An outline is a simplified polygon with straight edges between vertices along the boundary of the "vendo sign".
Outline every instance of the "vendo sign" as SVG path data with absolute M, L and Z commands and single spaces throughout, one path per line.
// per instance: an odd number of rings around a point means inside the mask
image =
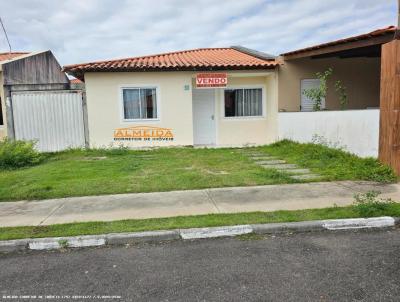
M 198 73 L 196 76 L 196 88 L 222 88 L 227 86 L 227 74 L 225 73 Z

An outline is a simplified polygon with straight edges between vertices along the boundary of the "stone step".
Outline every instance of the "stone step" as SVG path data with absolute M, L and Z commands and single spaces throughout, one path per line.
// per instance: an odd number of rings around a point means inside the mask
M 285 172 L 295 174 L 312 174 L 312 173 L 309 169 L 303 168 L 297 168 L 293 169 L 286 169 Z
M 280 159 L 272 156 L 251 156 L 250 158 L 253 160 L 257 161 L 260 160 L 276 160 Z
M 290 176 L 291 178 L 299 180 L 307 180 L 316 179 L 322 177 L 321 175 L 315 174 L 301 174 L 297 175 L 294 175 Z
M 294 164 L 265 164 L 260 166 L 270 169 L 284 170 L 286 171 L 288 169 L 294 169 L 298 168 L 298 166 Z
M 286 164 L 286 161 L 277 159 L 272 159 L 270 160 L 256 160 L 255 163 L 260 165 L 264 165 L 279 164 Z
M 242 153 L 243 155 L 252 157 L 255 156 L 269 156 L 268 154 L 260 153 Z
M 241 151 L 241 153 L 246 154 L 253 154 L 257 153 L 266 154 L 266 153 L 260 150 L 247 150 L 245 151 Z

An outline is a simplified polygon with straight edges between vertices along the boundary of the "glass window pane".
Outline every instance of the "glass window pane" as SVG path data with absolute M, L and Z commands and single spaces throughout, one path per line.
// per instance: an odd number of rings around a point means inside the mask
M 235 96 L 235 91 L 233 90 L 225 90 L 224 97 L 225 101 L 225 117 L 231 117 L 236 116 Z
M 243 90 L 241 89 L 228 89 L 230 90 L 225 90 L 224 96 L 225 112 L 225 117 L 229 117 L 242 116 L 243 114 Z
M 138 119 L 141 117 L 140 112 L 141 111 L 140 104 L 140 96 L 139 89 L 124 89 L 123 92 L 124 114 L 124 119 Z
M 150 89 L 143 89 L 143 94 L 142 92 L 143 98 L 143 104 L 142 102 L 143 107 L 143 111 L 144 113 L 143 118 L 157 118 L 157 108 L 156 95 L 156 91 L 155 87 Z
M 262 89 L 244 89 L 245 107 L 244 105 L 245 110 L 244 115 L 247 116 L 261 116 L 262 114 Z

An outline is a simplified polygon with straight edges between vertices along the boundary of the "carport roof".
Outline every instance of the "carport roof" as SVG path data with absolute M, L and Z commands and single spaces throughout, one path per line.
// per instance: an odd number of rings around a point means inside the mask
M 78 78 L 82 79 L 85 72 L 93 72 L 132 71 L 188 71 L 197 70 L 201 71 L 212 70 L 237 70 L 266 69 L 273 68 L 279 64 L 272 56 L 237 46 L 226 48 L 204 48 L 165 53 L 160 54 L 129 58 L 85 63 L 65 66 L 63 70 L 73 75 Z
M 352 49 L 371 46 L 387 43 L 393 39 L 397 28 L 396 26 L 390 26 L 383 28 L 379 29 L 363 34 L 329 42 L 305 48 L 296 50 L 281 54 L 285 60 L 294 59 L 305 57 L 308 57 L 320 55 Z

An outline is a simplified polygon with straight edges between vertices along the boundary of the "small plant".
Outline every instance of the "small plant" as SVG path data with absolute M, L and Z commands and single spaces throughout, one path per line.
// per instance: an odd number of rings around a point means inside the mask
M 321 110 L 322 102 L 326 97 L 327 93 L 327 82 L 328 78 L 332 75 L 333 71 L 333 69 L 332 68 L 328 68 L 325 72 L 318 72 L 316 73 L 316 77 L 320 80 L 320 84 L 319 87 L 315 88 L 305 89 L 302 93 L 309 98 L 314 101 L 314 108 L 312 108 L 316 111 L 320 111 Z
M 354 195 L 355 200 L 354 205 L 355 208 L 358 212 L 360 216 L 365 217 L 370 217 L 383 215 L 394 202 L 391 199 L 379 198 L 380 192 L 370 191 L 366 193 L 359 193 Z
M 0 168 L 7 169 L 14 169 L 37 164 L 42 160 L 42 156 L 34 147 L 36 143 L 31 141 L 11 140 L 6 138 L 0 142 Z
M 347 89 L 340 80 L 337 80 L 335 84 L 335 91 L 339 93 L 339 97 L 341 110 L 347 109 L 346 108 L 348 104 L 348 100 Z
M 65 249 L 66 248 L 68 247 L 68 240 L 64 239 L 60 239 L 59 241 L 58 239 L 58 243 L 60 247 Z
M 344 151 L 346 148 L 346 146 L 341 144 L 339 141 L 331 141 L 324 137 L 324 136 L 316 134 L 314 134 L 311 141 L 313 144 L 317 144 L 322 145 L 327 147 L 336 149 Z
M 106 147 L 105 147 L 97 149 L 95 148 L 91 150 L 99 150 L 104 151 L 106 155 L 124 155 L 128 153 L 129 153 L 130 150 L 128 146 L 123 144 L 124 143 L 114 144 L 116 143 L 111 143 Z

